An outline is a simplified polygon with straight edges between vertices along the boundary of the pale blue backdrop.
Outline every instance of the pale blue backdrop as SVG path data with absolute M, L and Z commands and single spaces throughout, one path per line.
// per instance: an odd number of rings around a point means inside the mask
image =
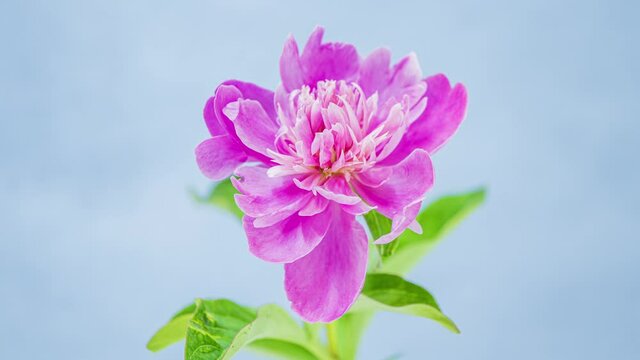
M 248 254 L 242 229 L 230 215 L 192 203 L 186 189 L 205 190 L 208 183 L 194 164 L 193 147 L 208 135 L 200 115 L 204 103 L 218 83 L 228 78 L 246 79 L 271 88 L 278 82 L 277 62 L 284 38 L 291 32 L 303 41 L 316 24 L 326 25 L 328 39 L 355 43 L 364 55 L 381 44 L 391 48 L 396 58 L 415 50 L 426 73 L 444 72 L 469 87 L 468 117 L 456 137 L 435 158 L 437 181 L 433 196 L 487 184 L 491 188 L 487 204 L 460 227 L 409 276 L 430 289 L 464 332 L 458 337 L 429 321 L 396 315 L 378 315 L 365 338 L 361 358 L 377 360 L 399 352 L 407 359 L 626 359 L 640 357 L 640 218 L 639 49 L 638 2 L 629 1 L 356 1 L 2 1 L 0 5 L 0 320 L 0 359 L 180 359 L 181 345 L 155 355 L 144 350 L 146 340 L 177 308 L 198 296 L 226 296 L 251 306 L 273 301 L 286 306 L 280 266 L 264 263 Z M 253 359 L 255 355 L 245 352 L 238 358 Z

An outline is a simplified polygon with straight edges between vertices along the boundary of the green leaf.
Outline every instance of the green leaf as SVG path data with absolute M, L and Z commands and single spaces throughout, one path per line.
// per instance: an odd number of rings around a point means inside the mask
M 195 304 L 190 304 L 172 317 L 169 322 L 157 331 L 149 341 L 147 344 L 147 348 L 151 351 L 156 352 L 185 338 L 188 324 L 195 310 Z
M 378 239 L 380 237 L 385 234 L 389 233 L 391 230 L 391 220 L 386 217 L 375 210 L 372 210 L 364 215 L 364 217 L 374 240 Z
M 195 191 L 191 191 L 192 195 L 198 203 L 213 205 L 229 212 L 241 220 L 243 213 L 238 207 L 235 202 L 234 195 L 238 193 L 237 191 L 228 178 L 214 185 L 211 189 L 208 195 L 204 196 L 199 195 Z
M 419 235 L 411 231 L 406 231 L 397 239 L 392 242 L 399 242 L 393 256 L 385 258 L 382 265 L 379 269 L 380 272 L 399 274 L 404 274 L 416 265 L 426 253 L 430 251 L 443 237 L 484 201 L 486 190 L 483 188 L 466 193 L 442 197 L 431 204 L 417 216 L 417 220 L 423 228 L 423 233 Z
M 311 342 L 297 322 L 290 317 L 286 311 L 275 305 L 266 305 L 254 310 L 234 303 L 228 300 L 196 300 L 196 310 L 188 325 L 185 352 L 185 360 L 208 360 L 229 359 L 243 347 L 255 342 L 255 349 L 269 352 L 273 354 L 292 354 L 291 356 L 306 354 L 302 359 L 326 359 L 328 356 L 321 347 Z
M 283 341 L 270 339 L 258 339 L 249 344 L 249 349 L 264 355 L 279 359 L 300 360 L 318 360 L 318 357 L 304 347 L 291 343 Z
M 351 311 L 345 314 L 340 318 L 333 322 L 327 325 L 327 336 L 334 346 L 331 350 L 339 360 L 352 360 L 356 359 L 357 352 L 359 345 L 361 339 L 367 326 L 374 315 L 374 311 L 363 310 L 355 312 Z
M 260 339 L 262 340 L 257 340 L 248 345 L 250 349 L 265 355 L 280 359 L 303 360 L 315 360 L 319 358 L 307 349 L 292 343 L 279 340 L 269 339 Z M 322 341 L 320 338 L 320 332 L 324 329 L 324 325 L 320 323 L 309 323 L 303 322 L 303 327 L 305 335 L 312 346 L 320 346 Z
M 361 311 L 370 311 L 379 310 L 388 311 L 422 317 L 434 320 L 453 332 L 458 333 L 460 332 L 455 323 L 441 312 L 440 308 L 435 299 L 427 290 L 400 277 L 392 274 L 373 273 L 367 275 L 366 280 L 361 295 L 358 300 L 353 309 L 354 313 Z
M 386 217 L 375 210 L 372 210 L 364 215 L 365 220 L 371 233 L 373 240 L 376 240 L 383 235 L 387 234 L 391 231 L 392 223 L 391 219 Z M 383 260 L 392 255 L 398 247 L 400 242 L 396 239 L 396 241 L 381 245 L 376 245 L 376 248 L 380 256 Z

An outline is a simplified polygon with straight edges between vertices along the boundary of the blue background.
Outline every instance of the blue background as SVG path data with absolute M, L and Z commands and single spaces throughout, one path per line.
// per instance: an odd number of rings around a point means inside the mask
M 397 59 L 411 51 L 417 52 L 425 74 L 440 72 L 467 85 L 470 98 L 468 117 L 455 138 L 435 156 L 437 182 L 431 197 L 489 184 L 489 201 L 446 240 L 409 277 L 430 289 L 464 333 L 457 337 L 430 321 L 391 314 L 378 315 L 365 337 L 360 358 L 376 360 L 399 352 L 409 359 L 628 359 L 640 356 L 640 298 L 639 189 L 640 31 L 637 1 L 423 1 L 419 2 L 191 1 L 23 1 L 0 2 L 0 323 L 0 359 L 180 359 L 181 345 L 155 355 L 144 350 L 147 339 L 176 309 L 198 296 L 229 297 L 251 306 L 273 301 L 285 305 L 281 267 L 263 262 L 249 255 L 241 227 L 230 215 L 193 203 L 186 192 L 189 186 L 204 192 L 208 183 L 195 166 L 192 148 L 208 135 L 200 114 L 205 101 L 219 82 L 229 78 L 245 79 L 273 89 L 278 81 L 277 63 L 284 39 L 291 31 L 302 43 L 317 23 L 327 27 L 326 39 L 355 43 L 363 55 L 382 45 L 390 47 Z M 245 352 L 238 358 L 253 359 L 255 355 Z

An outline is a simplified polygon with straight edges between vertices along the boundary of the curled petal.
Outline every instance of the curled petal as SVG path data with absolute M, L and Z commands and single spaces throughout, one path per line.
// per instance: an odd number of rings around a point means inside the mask
M 281 206 L 269 213 L 263 215 L 255 219 L 253 223 L 254 227 L 259 228 L 268 227 L 281 221 L 302 210 L 309 202 L 314 196 L 311 194 L 306 194 L 306 196 L 302 196 L 291 202 L 287 204 L 282 204 L 278 202 Z
M 357 180 L 362 184 L 371 187 L 379 187 L 390 178 L 393 172 L 392 167 L 375 167 L 363 173 L 357 175 Z
M 370 211 L 376 208 L 371 206 L 362 201 L 361 200 L 359 203 L 352 205 L 341 205 L 341 208 L 347 213 L 352 215 L 356 215 L 356 216 L 365 214 Z
M 386 87 L 380 90 L 381 96 L 381 102 L 392 97 L 399 101 L 407 94 L 412 99 L 411 104 L 413 104 L 424 95 L 425 87 L 422 81 L 422 72 L 417 57 L 413 52 L 399 61 L 392 69 L 390 80 Z
M 298 213 L 298 215 L 303 216 L 312 216 L 324 211 L 330 203 L 327 199 L 321 196 L 314 196 Z
M 274 96 L 273 92 L 251 83 L 234 80 L 227 80 L 218 87 L 213 98 L 209 99 L 204 110 L 206 123 L 212 135 L 216 135 L 220 134 L 220 129 L 225 128 L 229 134 L 235 134 L 231 120 L 222 112 L 226 105 L 239 99 L 257 100 L 270 118 L 276 119 Z
M 331 223 L 330 214 L 327 210 L 312 216 L 305 216 L 293 215 L 271 226 L 260 228 L 254 226 L 255 219 L 247 216 L 243 217 L 243 225 L 248 238 L 250 252 L 256 256 L 266 261 L 284 263 L 289 263 L 295 261 L 311 252 L 322 240 L 327 232 Z
M 223 113 L 223 109 L 230 103 L 235 102 L 243 96 L 240 90 L 236 86 L 221 84 L 216 90 L 214 98 L 214 113 L 218 121 L 228 134 L 236 139 L 240 142 L 235 131 L 232 121 Z M 208 123 L 207 125 L 211 131 L 212 126 Z
M 291 177 L 284 177 L 272 178 L 267 175 L 267 168 L 259 166 L 252 167 L 241 167 L 235 172 L 240 178 L 232 178 L 232 183 L 240 193 L 235 195 L 236 205 L 247 215 L 254 218 L 258 218 L 254 224 L 257 227 L 263 227 L 271 225 L 295 213 L 303 207 L 311 198 L 312 194 L 306 191 L 299 189 L 293 182 Z
M 234 170 L 247 160 L 247 155 L 239 145 L 227 135 L 218 135 L 204 141 L 197 146 L 195 150 L 197 164 L 204 175 L 214 180 L 221 180 L 230 176 Z
M 252 99 L 260 103 L 265 113 L 269 116 L 275 119 L 273 93 L 254 84 L 241 82 L 236 80 L 229 80 L 219 86 L 216 91 L 212 101 L 211 98 L 205 107 L 205 120 L 212 135 L 221 134 L 227 134 L 243 148 L 249 158 L 259 160 L 265 163 L 269 163 L 269 158 L 260 153 L 253 150 L 244 145 L 237 134 L 234 124 L 224 110 L 229 104 L 235 103 L 240 99 Z M 211 114 L 210 108 L 212 102 L 213 114 Z
M 427 105 L 425 111 L 412 124 L 399 144 L 391 154 L 380 163 L 385 165 L 394 164 L 403 159 L 415 149 L 422 149 L 431 154 L 435 153 L 456 131 L 464 118 L 467 104 L 467 95 L 465 87 L 461 84 L 457 84 L 452 88 L 447 78 L 442 73 L 427 78 Z
M 433 185 L 434 180 L 432 164 L 428 154 L 422 150 L 415 150 L 406 159 L 391 167 L 391 174 L 386 181 L 377 186 L 371 186 L 356 180 L 352 182 L 356 192 L 370 205 L 375 206 L 378 211 L 392 220 L 392 234 L 382 240 L 387 242 L 392 240 L 414 222 L 425 194 Z
M 416 106 L 424 95 L 426 89 L 426 85 L 422 79 L 422 74 L 416 54 L 412 53 L 400 60 L 397 64 L 390 68 L 391 53 L 388 49 L 380 48 L 371 53 L 368 57 L 364 59 L 360 69 L 359 78 L 358 82 L 367 95 L 370 96 L 377 92 L 379 95 L 379 100 L 381 104 L 386 104 L 382 106 L 381 116 L 384 117 L 388 110 L 387 102 L 392 98 L 391 104 L 402 101 L 406 96 L 409 108 Z
M 314 87 L 318 81 L 329 79 L 353 81 L 357 76 L 360 60 L 357 51 L 353 45 L 336 42 L 322 43 L 324 31 L 323 27 L 316 27 L 310 36 L 301 54 L 298 56 L 298 47 L 292 36 L 287 39 L 280 60 L 280 70 L 282 82 L 286 90 L 290 92 L 299 88 L 304 84 Z
M 315 187 L 315 190 L 321 195 L 329 200 L 346 205 L 354 205 L 360 203 L 361 199 L 352 191 L 347 182 L 343 177 L 331 177 L 324 185 Z
M 299 314 L 306 322 L 330 322 L 338 318 L 347 311 L 356 299 L 363 285 L 367 266 L 368 247 L 367 236 L 362 226 L 356 221 L 354 216 L 342 212 L 339 205 L 332 204 L 327 210 L 331 213 L 331 224 L 328 231 L 321 242 L 307 255 L 294 262 L 285 265 L 285 287 L 288 298 L 291 302 L 293 310 Z
M 386 87 L 389 82 L 391 75 L 390 67 L 391 55 L 390 49 L 380 48 L 375 50 L 368 56 L 364 59 L 361 65 L 358 83 L 368 97 Z
M 223 123 L 221 123 L 216 115 L 215 109 L 214 105 L 216 100 L 215 96 L 208 99 L 203 110 L 203 116 L 207 127 L 211 136 L 227 135 L 227 130 Z
M 258 101 L 252 100 L 244 100 L 240 99 L 235 102 L 230 103 L 224 108 L 223 112 L 233 122 L 237 135 L 244 145 L 253 150 L 266 156 L 268 154 L 267 149 L 273 150 L 278 126 L 274 120 L 270 118 Z
M 291 34 L 285 42 L 282 54 L 279 63 L 282 84 L 288 92 L 298 89 L 304 85 L 304 74 L 301 63 L 298 50 L 298 46 L 293 36 Z
M 420 199 L 415 202 L 414 204 L 404 207 L 401 214 L 398 214 L 393 217 L 392 222 L 391 230 L 389 233 L 382 236 L 375 241 L 375 244 L 385 244 L 394 240 L 401 235 L 404 230 L 408 228 L 415 232 L 421 233 L 421 227 L 415 220 L 421 208 L 422 200 Z

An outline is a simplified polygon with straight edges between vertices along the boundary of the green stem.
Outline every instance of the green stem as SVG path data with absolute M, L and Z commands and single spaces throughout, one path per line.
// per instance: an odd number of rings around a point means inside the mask
M 338 349 L 338 341 L 337 334 L 334 322 L 326 324 L 326 331 L 328 346 L 329 351 L 333 359 L 340 359 Z

